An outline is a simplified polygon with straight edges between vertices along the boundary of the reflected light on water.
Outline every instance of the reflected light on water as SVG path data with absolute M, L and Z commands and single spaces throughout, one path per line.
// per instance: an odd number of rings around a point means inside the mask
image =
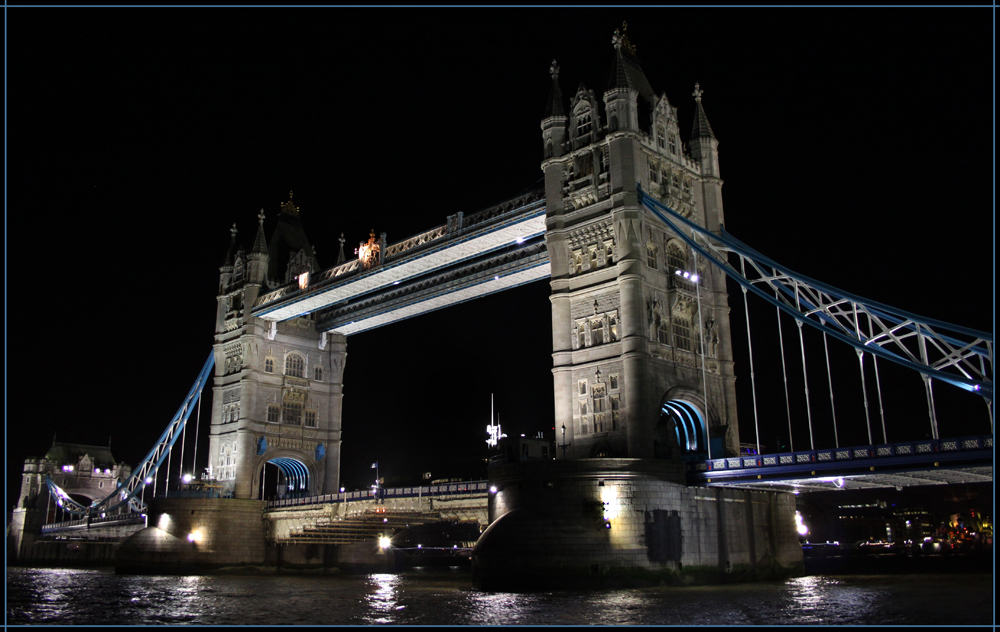
M 368 580 L 371 589 L 375 589 L 367 595 L 365 600 L 369 608 L 369 614 L 366 618 L 368 623 L 389 624 L 394 623 L 394 614 L 404 607 L 397 604 L 398 592 L 402 579 L 399 575 L 386 573 L 369 575 Z

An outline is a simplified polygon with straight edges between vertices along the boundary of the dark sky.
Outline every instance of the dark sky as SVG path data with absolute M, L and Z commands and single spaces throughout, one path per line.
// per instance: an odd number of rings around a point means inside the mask
M 134 465 L 146 454 L 180 404 L 212 346 L 218 275 L 234 221 L 249 245 L 261 207 L 269 229 L 290 189 L 323 266 L 334 264 L 341 231 L 351 249 L 373 229 L 386 232 L 390 243 L 517 195 L 541 179 L 541 120 L 549 85 L 549 63 L 557 58 L 567 102 L 581 82 L 602 95 L 612 60 L 611 34 L 624 21 L 652 86 L 679 107 L 684 140 L 691 128 L 694 82 L 704 89 L 704 105 L 719 142 L 728 231 L 792 269 L 846 290 L 930 317 L 993 332 L 992 14 L 989 9 L 450 9 L 132 9 L 11 9 L 7 11 L 7 456 L 8 494 L 15 494 L 24 457 L 44 454 L 53 439 L 102 445 L 110 435 L 115 456 Z M 348 338 L 341 481 L 352 488 L 369 483 L 371 461 L 380 460 L 383 474 L 428 471 L 444 476 L 484 457 L 491 392 L 507 434 L 551 430 L 553 414 L 548 283 L 542 282 Z M 772 308 L 750 318 L 770 332 L 754 343 L 762 443 L 770 445 L 787 428 Z M 921 437 L 929 430 L 920 379 L 883 373 L 890 441 Z M 841 425 L 853 418 L 855 431 L 841 431 L 841 443 L 865 443 L 855 355 L 839 348 L 834 378 Z M 937 390 L 956 429 L 943 435 L 989 433 L 983 401 L 942 385 Z M 744 337 L 736 347 L 742 440 L 755 441 Z M 820 346 L 808 342 L 813 409 L 830 408 Z M 742 297 L 731 290 L 733 330 L 743 336 Z M 796 449 L 808 443 L 803 408 L 796 412 Z M 801 388 L 801 365 L 791 363 L 788 378 Z M 203 415 L 201 462 L 204 466 L 208 415 Z M 816 426 L 829 423 L 814 409 Z M 795 331 L 786 321 L 786 346 Z

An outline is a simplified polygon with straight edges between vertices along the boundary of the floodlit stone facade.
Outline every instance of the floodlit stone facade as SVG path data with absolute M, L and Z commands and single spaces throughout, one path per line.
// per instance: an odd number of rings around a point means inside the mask
M 695 88 L 695 125 L 687 144 L 681 142 L 677 110 L 664 93 L 654 93 L 625 35 L 615 31 L 613 73 L 601 107 L 596 94 L 581 84 L 566 109 L 558 82 L 559 66 L 551 64 L 552 90 L 542 125 L 548 249 L 550 260 L 556 430 L 559 457 L 668 457 L 680 438 L 680 451 L 707 457 L 703 418 L 714 440 L 712 458 L 739 454 L 739 437 L 725 275 L 694 253 L 685 241 L 639 203 L 637 185 L 691 221 L 717 232 L 723 224 L 723 212 L 717 141 L 701 106 L 701 88 Z
M 248 253 L 238 246 L 234 225 L 230 248 L 221 270 L 215 336 L 215 376 L 212 401 L 208 477 L 221 486 L 223 496 L 258 500 L 262 493 L 262 477 L 266 463 L 273 463 L 280 471 L 279 490 L 284 493 L 321 494 L 338 490 L 339 480 L 342 387 L 346 358 L 346 337 L 336 333 L 318 333 L 312 314 L 274 324 L 250 315 L 261 293 L 288 284 L 308 284 L 308 275 L 320 269 L 291 198 L 283 206 L 269 242 L 265 242 L 263 210 L 259 215 L 259 226 L 253 248 Z

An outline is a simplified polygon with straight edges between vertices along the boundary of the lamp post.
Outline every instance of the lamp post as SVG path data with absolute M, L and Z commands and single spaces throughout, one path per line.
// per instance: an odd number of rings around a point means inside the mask
M 565 438 L 566 428 L 564 423 L 561 427 L 562 443 L 558 447 L 562 448 L 563 452 L 563 459 L 566 460 L 566 450 L 569 446 L 569 444 L 565 442 Z

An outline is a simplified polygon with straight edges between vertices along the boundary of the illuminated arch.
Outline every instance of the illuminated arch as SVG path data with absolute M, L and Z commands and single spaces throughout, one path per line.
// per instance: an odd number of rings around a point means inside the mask
M 661 419 L 666 417 L 672 420 L 678 444 L 680 448 L 682 458 L 707 454 L 704 417 L 699 407 L 691 402 L 680 399 L 670 399 L 661 406 Z

